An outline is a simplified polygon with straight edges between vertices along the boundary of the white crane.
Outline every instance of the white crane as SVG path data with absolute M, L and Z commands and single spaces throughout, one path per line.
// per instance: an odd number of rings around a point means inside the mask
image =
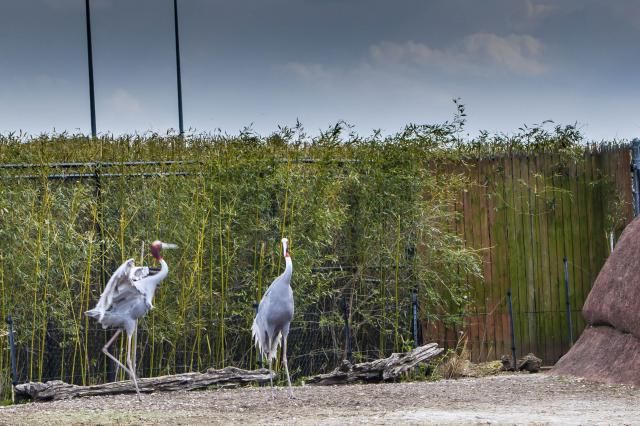
M 140 393 L 135 372 L 135 347 L 133 363 L 131 356 L 131 346 L 132 338 L 137 329 L 137 320 L 142 317 L 153 308 L 152 301 L 156 288 L 167 276 L 169 269 L 161 254 L 162 249 L 176 248 L 175 244 L 169 244 L 158 241 L 154 241 L 151 245 L 150 250 L 153 256 L 160 263 L 161 269 L 156 273 L 151 275 L 148 267 L 136 267 L 133 258 L 127 260 L 114 272 L 94 308 L 85 312 L 86 315 L 97 320 L 104 328 L 113 328 L 117 329 L 114 335 L 102 348 L 102 352 L 128 373 L 135 385 L 138 399 L 141 400 Z M 127 360 L 128 368 L 121 363 L 109 352 L 108 348 L 120 334 L 124 328 L 127 334 Z
M 294 313 L 294 302 L 292 289 L 290 285 L 293 270 L 292 261 L 288 249 L 288 238 L 283 238 L 282 243 L 285 260 L 285 271 L 273 281 L 263 296 L 258 308 L 252 327 L 252 335 L 262 355 L 268 359 L 269 370 L 271 370 L 272 362 L 277 356 L 278 347 L 282 342 L 282 356 L 287 378 L 289 390 L 289 396 L 294 397 L 287 363 L 287 338 Z M 271 379 L 272 396 L 275 396 L 273 389 L 273 379 Z

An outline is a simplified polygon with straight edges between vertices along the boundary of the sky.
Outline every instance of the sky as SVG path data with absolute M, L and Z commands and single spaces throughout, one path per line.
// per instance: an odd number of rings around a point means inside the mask
M 195 0 L 178 0 L 184 118 L 185 127 L 193 132 L 219 132 L 236 134 L 247 126 L 263 136 L 278 130 L 278 126 L 292 126 L 299 120 L 309 134 L 316 135 L 343 119 L 363 136 L 379 129 L 385 134 L 397 132 L 409 123 L 430 124 L 452 119 L 455 112 L 454 98 L 459 98 L 468 115 L 466 131 L 470 138 L 482 131 L 511 134 L 520 127 L 552 120 L 558 124 L 576 124 L 588 141 L 640 138 L 640 1 L 636 0 Z M 0 5 L 0 134 L 21 130 L 30 134 L 57 131 L 90 133 L 89 91 L 84 0 L 1 0 Z M 91 10 L 97 125 L 99 134 L 162 132 L 178 127 L 173 0 L 91 0 Z

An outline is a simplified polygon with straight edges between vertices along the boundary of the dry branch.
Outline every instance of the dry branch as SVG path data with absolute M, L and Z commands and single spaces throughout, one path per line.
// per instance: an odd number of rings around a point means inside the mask
M 429 343 L 429 344 L 421 346 L 407 353 L 393 353 L 390 357 L 376 360 L 371 362 L 361 363 L 353 365 L 348 360 L 343 360 L 342 365 L 337 368 L 332 372 L 311 377 L 306 383 L 316 385 L 327 385 L 344 384 L 356 382 L 376 382 L 392 380 L 396 379 L 403 373 L 413 368 L 421 362 L 425 362 L 442 353 L 445 349 L 438 347 L 437 343 Z
M 231 385 L 236 386 L 251 383 L 265 383 L 269 381 L 272 374 L 266 369 L 262 369 L 250 371 L 231 367 L 227 367 L 220 370 L 210 369 L 203 373 L 194 372 L 174 375 L 138 379 L 138 384 L 141 392 L 148 393 L 159 391 L 195 390 L 213 385 Z M 73 385 L 57 380 L 44 383 L 38 382 L 17 385 L 15 389 L 17 399 L 30 399 L 36 401 L 56 400 L 99 395 L 110 395 L 126 393 L 135 393 L 135 387 L 132 380 L 87 386 Z

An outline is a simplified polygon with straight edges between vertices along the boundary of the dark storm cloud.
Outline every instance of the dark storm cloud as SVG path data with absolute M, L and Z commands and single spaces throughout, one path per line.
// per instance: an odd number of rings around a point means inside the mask
M 636 41 L 640 32 L 640 4 L 635 1 L 576 0 L 554 1 L 533 0 L 441 1 L 256 0 L 235 1 L 179 0 L 182 50 L 185 125 L 201 130 L 223 129 L 232 133 L 251 123 L 258 132 L 267 133 L 298 118 L 313 132 L 344 118 L 365 134 L 375 127 L 394 132 L 407 123 L 446 120 L 453 114 L 451 99 L 460 96 L 469 110 L 469 133 L 484 129 L 509 132 L 524 124 L 550 119 L 567 123 L 579 122 L 587 135 L 594 138 L 631 137 L 640 134 L 640 121 L 633 111 L 640 89 L 636 68 L 640 60 Z M 37 132 L 54 128 L 89 130 L 83 0 L 25 0 L 0 3 L 0 132 L 19 129 Z M 162 130 L 177 126 L 172 0 L 92 0 L 92 14 L 98 124 L 99 132 Z

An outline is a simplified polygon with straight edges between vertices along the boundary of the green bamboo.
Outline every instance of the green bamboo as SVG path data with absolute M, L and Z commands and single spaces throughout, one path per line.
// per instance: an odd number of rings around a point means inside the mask
M 399 298 L 399 289 L 400 285 L 399 280 L 400 256 L 401 236 L 401 228 L 400 230 L 401 223 L 400 216 L 397 216 L 397 227 L 395 247 L 395 256 L 394 263 L 395 261 L 394 279 L 395 289 L 394 287 L 395 309 L 394 336 L 394 349 L 396 352 L 400 352 L 399 341 L 400 337 L 399 324 L 400 309 Z
M 2 250 L 0 248 L 0 294 L 2 303 L 1 304 L 0 309 L 2 317 L 0 320 L 4 321 L 7 317 L 7 313 L 6 309 L 7 305 L 5 289 L 5 285 L 4 278 L 5 274 L 4 267 L 4 255 Z M 6 370 L 5 365 L 9 364 L 5 362 L 5 353 L 7 352 L 5 349 L 5 340 L 3 337 L 0 341 L 0 378 L 5 377 L 4 373 Z M 4 387 L 4 383 L 0 382 L 0 386 Z M 1 391 L 0 393 L 0 398 L 3 396 Z
M 19 339 L 21 361 L 34 380 L 44 374 L 49 332 L 62 344 L 59 377 L 76 373 L 86 384 L 105 380 L 107 361 L 90 343 L 109 335 L 94 331 L 97 325 L 81 313 L 94 303 L 104 284 L 103 275 L 137 252 L 140 242 L 158 239 L 179 243 L 181 249 L 167 255 L 171 275 L 156 293 L 155 308 L 140 324 L 140 353 L 143 376 L 189 369 L 256 363 L 249 330 L 253 315 L 251 304 L 261 298 L 268 282 L 282 270 L 279 237 L 290 237 L 295 259 L 296 326 L 309 334 L 290 345 L 294 367 L 320 352 L 333 355 L 344 349 L 340 337 L 343 324 L 338 302 L 345 299 L 350 306 L 355 355 L 363 359 L 401 349 L 412 334 L 401 313 L 409 309 L 409 291 L 416 285 L 429 322 L 442 321 L 437 339 L 451 338 L 460 311 L 482 315 L 503 294 L 509 280 L 528 283 L 516 310 L 530 309 L 531 299 L 553 309 L 558 302 L 549 290 L 551 261 L 547 248 L 558 244 L 549 227 L 557 226 L 547 205 L 555 193 L 541 189 L 524 195 L 520 178 L 532 185 L 532 170 L 522 169 L 522 157 L 570 159 L 583 156 L 586 149 L 569 127 L 506 139 L 488 136 L 460 145 L 454 137 L 458 123 L 439 126 L 410 126 L 395 135 L 354 136 L 341 125 L 316 137 L 301 137 L 301 130 L 283 129 L 265 138 L 248 133 L 237 136 L 197 136 L 182 139 L 152 135 L 92 140 L 71 136 L 40 136 L 24 142 L 0 135 L 0 163 L 105 162 L 98 167 L 90 166 L 69 171 L 89 170 L 90 178 L 59 180 L 7 179 L 13 175 L 58 173 L 59 168 L 1 169 L 0 220 L 3 282 L 11 283 L 12 292 L 4 289 L 3 310 L 10 306 L 18 319 L 30 314 L 34 324 L 25 323 Z M 563 219 L 582 221 L 576 230 L 598 236 L 614 222 L 615 213 L 604 200 L 622 174 L 606 172 L 621 161 L 594 161 L 588 175 L 566 186 L 573 192 L 588 187 L 577 199 L 581 208 L 563 210 Z M 496 356 L 505 327 L 499 307 L 496 321 L 469 332 L 474 357 Z M 494 168 L 467 168 L 488 156 L 498 156 L 495 169 L 508 162 L 510 170 L 494 190 L 464 196 L 464 190 L 475 191 L 469 182 L 483 176 L 492 178 Z M 582 281 L 588 286 L 587 271 L 597 271 L 606 254 L 595 236 L 573 266 L 584 270 Z M 518 323 L 518 340 L 532 346 L 549 337 L 556 315 L 540 321 L 535 337 L 528 326 Z M 134 162 L 184 160 L 190 163 L 146 165 Z M 491 267 L 481 268 L 481 255 L 487 261 L 486 245 L 491 245 Z M 456 228 L 451 226 L 454 203 L 461 220 Z M 571 297 L 578 306 L 588 292 L 582 290 Z M 416 246 L 416 254 L 405 258 L 404 248 Z M 552 345 L 543 347 L 552 359 L 558 352 Z M 555 185 L 549 173 L 539 187 Z M 465 226 L 467 242 L 455 234 Z M 121 357 L 124 345 L 121 339 L 115 352 Z M 599 209 L 582 209 L 583 205 L 599 204 Z M 610 149 L 625 153 L 623 143 Z M 469 317 L 466 325 L 483 322 Z M 498 193 L 490 203 L 483 197 Z M 8 368 L 2 358 L 0 370 Z
M 220 291 L 219 314 L 219 325 L 218 348 L 219 353 L 217 362 L 224 368 L 225 340 L 225 323 L 224 319 L 225 315 L 225 304 L 226 300 L 225 281 L 225 272 L 224 251 L 223 238 L 222 217 L 223 213 L 222 196 L 221 189 L 218 193 L 218 232 L 219 254 L 220 282 Z
M 83 289 L 81 297 L 80 311 L 79 315 L 84 316 L 84 348 L 85 352 L 84 357 L 84 364 L 86 367 L 83 372 L 82 377 L 82 381 L 83 385 L 88 381 L 88 367 L 90 362 L 89 357 L 89 318 L 81 313 L 89 309 L 91 278 L 91 268 L 93 261 L 93 238 L 89 237 L 86 267 L 83 283 Z
M 45 343 L 46 339 L 48 317 L 47 312 L 48 300 L 47 296 L 49 284 L 49 271 L 51 266 L 50 243 L 51 237 L 50 224 L 51 224 L 49 216 L 47 216 L 46 225 L 47 244 L 46 253 L 47 259 L 45 275 L 42 298 L 43 305 L 45 306 L 41 329 L 41 333 L 38 364 L 38 380 L 41 381 L 43 372 L 44 364 Z
M 37 238 L 35 254 L 35 280 L 36 280 L 33 292 L 33 300 L 32 311 L 33 315 L 32 319 L 31 338 L 31 353 L 29 365 L 29 376 L 30 380 L 34 379 L 33 373 L 34 367 L 34 354 L 36 354 L 36 350 L 35 346 L 36 342 L 36 325 L 38 318 L 38 300 L 41 276 L 40 262 L 42 247 L 42 229 L 45 224 L 45 213 L 49 202 L 48 191 L 48 185 L 45 184 L 45 191 L 42 198 L 42 204 L 37 225 Z

